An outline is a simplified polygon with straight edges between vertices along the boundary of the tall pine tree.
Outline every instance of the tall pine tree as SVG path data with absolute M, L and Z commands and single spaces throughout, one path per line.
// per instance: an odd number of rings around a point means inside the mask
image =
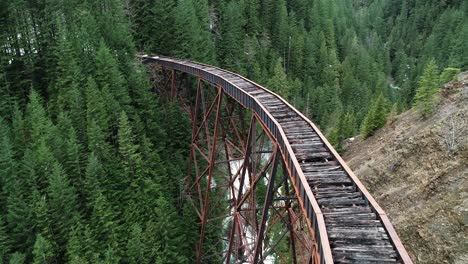
M 416 94 L 414 100 L 414 105 L 420 112 L 423 117 L 427 118 L 432 112 L 437 101 L 437 93 L 439 85 L 439 77 L 437 73 L 437 67 L 435 61 L 431 60 L 426 66 L 422 75 L 419 81 L 419 85 L 416 91 Z

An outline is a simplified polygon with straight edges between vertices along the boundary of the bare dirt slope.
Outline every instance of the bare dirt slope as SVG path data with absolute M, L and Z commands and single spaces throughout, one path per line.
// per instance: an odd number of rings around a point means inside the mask
M 415 263 L 451 263 L 464 264 L 468 263 L 468 72 L 458 75 L 458 80 L 445 85 L 441 90 L 441 100 L 433 116 L 426 120 L 421 119 L 418 113 L 411 110 L 400 115 L 370 138 L 364 141 L 358 139 L 347 148 L 344 154 L 344 158 L 387 213 Z

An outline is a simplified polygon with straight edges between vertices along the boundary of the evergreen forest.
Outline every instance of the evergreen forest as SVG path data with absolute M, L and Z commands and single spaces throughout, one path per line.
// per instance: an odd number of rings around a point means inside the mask
M 136 58 L 137 52 L 185 58 L 218 66 L 239 73 L 280 94 L 315 122 L 339 150 L 344 139 L 362 134 L 366 137 L 385 124 L 388 117 L 413 107 L 420 110 L 423 118 L 427 117 L 436 101 L 435 94 L 442 83 L 448 81 L 457 73 L 468 69 L 468 1 L 457 0 L 205 0 L 0 0 L 0 263 L 194 263 L 197 237 L 197 218 L 190 204 L 183 199 L 184 181 L 190 148 L 191 126 L 189 119 L 177 104 L 171 104 L 154 92 L 147 71 Z M 207 247 L 219 250 L 208 238 Z M 207 230 L 214 234 L 220 230 Z

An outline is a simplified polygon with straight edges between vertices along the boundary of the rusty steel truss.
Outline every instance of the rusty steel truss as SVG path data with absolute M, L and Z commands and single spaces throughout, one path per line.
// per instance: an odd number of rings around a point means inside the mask
M 334 263 L 323 215 L 296 156 L 282 127 L 263 105 L 251 95 L 256 92 L 241 82 L 242 77 L 215 67 L 175 59 L 143 56 L 143 61 L 151 65 L 159 92 L 173 101 L 178 99 L 192 119 L 192 132 L 190 158 L 190 164 L 187 169 L 186 192 L 187 199 L 192 205 L 199 219 L 199 240 L 195 247 L 197 259 L 197 263 L 209 263 L 221 261 L 225 263 L 270 263 L 274 259 L 284 263 Z M 391 225 L 381 209 L 370 196 L 369 200 L 383 224 L 402 263 L 412 263 Z M 367 197 L 368 193 L 356 177 L 355 184 L 363 190 L 363 195 Z M 208 231 L 217 228 L 222 230 L 215 234 Z M 249 81 L 249 85 L 257 85 Z

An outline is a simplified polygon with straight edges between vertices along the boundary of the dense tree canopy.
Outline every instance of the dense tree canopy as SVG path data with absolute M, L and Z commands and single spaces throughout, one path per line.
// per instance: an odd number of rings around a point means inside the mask
M 167 167 L 184 164 L 190 136 L 188 120 L 176 105 L 167 105 L 151 92 L 148 76 L 135 59 L 135 45 L 131 37 L 132 19 L 120 0 L 100 1 L 66 1 L 59 4 L 53 1 L 34 3 L 27 1 L 2 1 L 0 24 L 0 209 L 0 263 L 153 263 L 160 259 L 170 259 L 175 255 L 182 264 L 192 258 L 193 243 L 181 251 L 177 249 L 188 229 L 178 227 L 177 221 L 183 217 L 185 204 L 176 203 L 179 192 L 168 179 Z M 165 236 L 148 239 L 146 235 L 161 231 L 155 227 L 177 229 L 177 236 Z M 171 170 L 171 180 L 182 179 L 184 175 L 181 170 Z M 165 129 L 177 124 L 178 134 L 165 133 Z M 171 111 L 170 117 L 176 121 L 162 118 L 164 111 Z M 171 214 L 163 217 L 160 210 L 172 209 Z M 196 38 L 189 45 L 199 45 L 203 40 Z M 171 156 L 162 151 L 168 148 L 172 149 Z M 149 41 L 144 46 L 154 47 Z M 148 28 L 147 32 L 155 32 L 153 28 Z M 165 246 L 155 248 L 158 243 Z M 169 8 L 174 5 L 164 4 Z
M 196 234 L 194 230 L 196 215 L 180 198 L 180 190 L 174 182 L 182 181 L 190 143 L 190 126 L 187 118 L 178 106 L 169 104 L 154 94 L 146 72 L 135 59 L 136 51 L 186 58 L 216 65 L 241 73 L 285 97 L 318 124 L 335 146 L 361 131 L 366 137 L 385 124 L 389 106 L 393 105 L 392 115 L 414 105 L 426 116 L 430 114 L 438 87 L 457 73 L 468 68 L 468 0 L 439 1 L 380 0 L 374 1 L 286 0 L 103 0 L 28 1 L 12 0 L 0 2 L 0 263 L 152 263 L 156 262 L 193 263 Z M 207 245 L 221 230 L 207 230 Z
M 142 43 L 152 42 L 155 48 L 147 47 L 144 51 L 178 56 L 216 64 L 245 75 L 286 97 L 301 110 L 307 113 L 328 134 L 338 132 L 340 140 L 351 135 L 340 132 L 339 124 L 351 115 L 355 118 L 356 127 L 360 127 L 371 110 L 373 99 L 382 94 L 391 106 L 396 104 L 399 112 L 413 105 L 417 87 L 425 66 L 432 57 L 441 69 L 449 67 L 464 70 L 468 68 L 467 43 L 468 21 L 466 12 L 468 7 L 466 1 L 411 1 L 405 0 L 351 1 L 301 0 L 245 0 L 241 1 L 223 0 L 209 1 L 209 7 L 205 1 L 184 0 L 180 1 L 157 1 L 159 4 L 142 4 L 138 1 L 134 1 L 138 11 L 149 5 L 155 10 L 168 10 L 162 17 L 169 17 L 169 11 L 176 8 L 176 14 L 155 24 L 164 23 L 174 18 L 176 23 L 166 24 L 166 30 L 161 30 L 158 37 L 145 35 L 143 31 L 133 32 L 137 39 L 142 39 Z M 171 39 L 176 39 L 175 45 L 166 50 L 161 50 Z M 205 53 L 201 55 L 198 44 L 203 42 Z M 144 12 L 149 22 L 155 16 Z

